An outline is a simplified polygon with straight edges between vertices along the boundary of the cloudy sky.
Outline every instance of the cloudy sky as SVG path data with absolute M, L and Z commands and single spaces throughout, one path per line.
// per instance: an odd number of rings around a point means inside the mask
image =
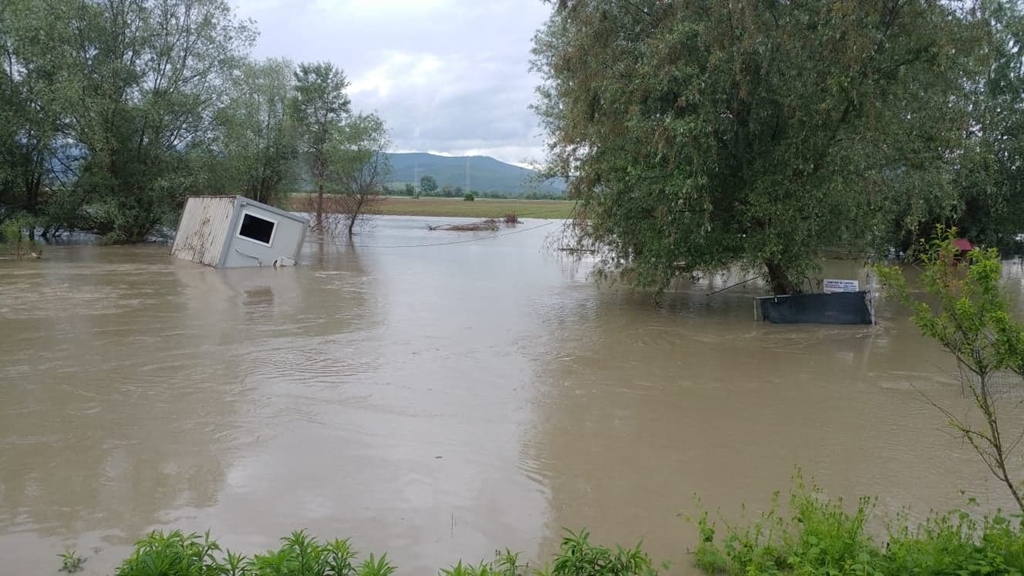
M 329 60 L 344 70 L 351 83 L 349 90 L 355 110 L 378 112 L 388 121 L 395 151 L 426 151 L 453 155 L 480 154 L 519 164 L 543 159 L 543 138 L 536 118 L 529 109 L 538 79 L 528 71 L 532 37 L 550 12 L 550 6 L 538 0 L 234 0 L 240 17 L 255 19 L 261 34 L 255 49 L 255 57 L 285 57 L 295 61 Z

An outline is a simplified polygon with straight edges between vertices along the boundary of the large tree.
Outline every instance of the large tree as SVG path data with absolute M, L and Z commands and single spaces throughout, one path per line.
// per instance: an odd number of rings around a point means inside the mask
M 972 85 L 969 103 L 972 120 L 965 126 L 963 152 L 957 157 L 954 182 L 959 192 L 960 204 L 956 215 L 948 221 L 974 241 L 1006 250 L 1017 249 L 1016 235 L 1024 231 L 1024 181 L 1020 176 L 1024 161 L 1024 39 L 1024 12 L 1018 2 L 990 1 L 981 5 L 981 15 L 989 25 L 982 74 Z
M 294 181 L 294 166 L 298 153 L 297 133 L 293 122 L 288 115 L 287 105 L 292 93 L 294 67 L 289 61 L 269 59 L 244 64 L 231 79 L 231 96 L 227 103 L 216 115 L 217 132 L 214 147 L 218 161 L 213 169 L 211 188 L 232 193 L 240 192 L 246 196 L 267 204 L 277 204 Z
M 8 207 L 7 213 L 23 212 L 35 217 L 43 210 L 46 192 L 50 186 L 59 181 L 60 172 L 54 170 L 60 145 L 58 136 L 62 118 L 61 99 L 62 87 L 55 81 L 50 46 L 38 37 L 38 19 L 43 15 L 37 3 L 26 0 L 12 0 L 0 5 L 0 129 L 0 203 Z
M 329 164 L 329 149 L 351 112 L 351 103 L 345 92 L 348 82 L 342 70 L 327 62 L 301 63 L 295 73 L 295 94 L 291 101 L 291 112 L 299 131 L 301 146 L 316 195 L 313 226 L 315 233 L 324 233 L 324 191 L 328 184 Z
M 799 293 L 825 247 L 868 249 L 888 242 L 894 221 L 906 228 L 955 209 L 949 157 L 960 148 L 967 119 L 966 90 L 980 39 L 976 7 L 925 0 L 897 0 L 769 2 L 562 0 L 535 39 L 534 66 L 544 77 L 537 109 L 549 134 L 552 172 L 569 179 L 569 192 L 579 200 L 578 221 L 581 241 L 602 247 L 604 270 L 625 273 L 636 285 L 663 289 L 675 276 L 742 264 L 761 271 L 775 293 Z
M 338 195 L 337 211 L 344 219 L 345 231 L 350 238 L 358 224 L 374 212 L 384 193 L 384 186 L 390 175 L 391 168 L 387 153 L 390 143 L 387 126 L 377 114 L 356 114 L 346 122 L 329 148 L 329 178 Z
M 169 222 L 189 191 L 203 189 L 202 175 L 195 170 L 197 157 L 212 134 L 214 113 L 224 101 L 229 76 L 255 38 L 250 23 L 237 20 L 227 0 L 39 0 L 66 6 L 52 18 L 68 17 L 70 21 L 46 23 L 46 30 L 66 26 L 64 45 L 51 47 L 62 56 L 58 68 L 68 93 L 68 134 L 87 154 L 79 183 L 89 194 L 91 225 L 114 241 L 140 241 L 160 224 Z

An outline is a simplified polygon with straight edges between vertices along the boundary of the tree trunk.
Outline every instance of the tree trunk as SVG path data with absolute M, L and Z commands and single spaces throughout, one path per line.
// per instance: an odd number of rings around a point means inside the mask
M 767 271 L 770 286 L 774 294 L 778 295 L 797 294 L 802 292 L 800 285 L 789 277 L 781 263 L 774 261 L 766 261 L 765 264 Z
M 41 187 L 41 178 L 33 174 L 26 182 L 26 211 L 33 215 L 37 215 L 39 207 L 39 194 Z
M 322 180 L 318 185 L 317 197 L 316 214 L 315 218 L 317 231 L 320 235 L 324 233 L 324 228 L 323 217 L 324 211 L 323 204 L 324 200 L 323 196 L 324 194 Z
M 351 198 L 348 208 L 348 224 L 347 229 L 348 237 L 351 239 L 354 233 L 354 227 L 361 214 L 365 204 L 367 201 L 367 197 L 362 194 L 360 194 Z
M 317 152 L 315 160 L 314 175 L 317 186 L 317 197 L 315 221 L 316 223 L 316 232 L 321 235 L 325 234 L 324 225 L 324 187 L 325 173 L 324 160 L 321 152 Z

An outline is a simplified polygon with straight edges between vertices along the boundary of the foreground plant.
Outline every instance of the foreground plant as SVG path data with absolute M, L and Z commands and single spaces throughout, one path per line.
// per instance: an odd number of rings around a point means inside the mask
M 138 542 L 133 553 L 117 570 L 116 576 L 392 576 L 398 568 L 388 560 L 387 554 L 377 556 L 372 553 L 361 562 L 356 564 L 356 554 L 347 539 L 321 542 L 304 531 L 297 531 L 282 539 L 280 548 L 255 555 L 251 558 L 221 549 L 209 535 L 190 534 L 175 531 L 168 533 L 154 532 Z M 578 533 L 570 533 L 565 539 L 550 571 L 531 573 L 558 576 L 653 576 L 657 574 L 650 559 L 639 546 L 629 550 L 618 548 L 614 550 L 589 542 L 589 534 L 584 530 Z M 531 572 L 528 565 L 520 561 L 520 554 L 507 550 L 497 552 L 494 561 L 483 561 L 476 565 L 459 562 L 450 568 L 439 570 L 439 576 L 525 576 Z
M 559 553 L 553 562 L 551 574 L 555 576 L 595 576 L 599 575 L 618 576 L 652 576 L 658 573 L 651 559 L 642 549 L 640 543 L 631 549 L 624 549 L 618 546 L 614 551 L 603 546 L 595 546 L 589 542 L 589 532 L 584 529 L 576 533 L 570 532 L 562 541 Z
M 1011 317 L 1008 299 L 1001 282 L 1002 272 L 1000 257 L 995 249 L 975 249 L 963 254 L 955 244 L 956 230 L 939 228 L 936 238 L 924 247 L 917 259 L 923 271 L 919 282 L 929 300 L 911 292 L 902 270 L 897 267 L 880 267 L 880 276 L 886 287 L 886 292 L 913 308 L 912 320 L 925 335 L 935 340 L 957 359 L 961 383 L 971 398 L 984 423 L 980 426 L 953 414 L 949 409 L 928 400 L 945 415 L 951 426 L 980 456 L 994 476 L 1007 487 L 1022 513 L 1024 509 L 1020 485 L 1011 475 L 1009 461 L 1024 434 L 1024 428 L 1010 432 L 1008 423 L 1000 421 L 1002 391 L 994 387 L 996 378 L 1009 379 L 1019 391 L 1024 379 L 1024 326 Z
M 871 537 L 866 527 L 873 518 L 875 507 L 874 499 L 861 498 L 851 513 L 842 499 L 828 500 L 818 487 L 806 485 L 799 479 L 791 493 L 788 516 L 782 512 L 776 495 L 769 510 L 743 528 L 726 524 L 722 538 L 706 512 L 696 521 L 701 540 L 694 554 L 695 565 L 707 574 L 893 575 L 900 574 L 943 575 L 1024 574 L 1024 534 L 1020 520 L 1013 521 L 1000 514 L 976 520 L 966 510 L 931 516 L 924 523 L 912 528 L 904 515 L 897 517 L 889 526 L 886 541 L 883 545 Z
M 59 571 L 71 574 L 76 573 L 83 569 L 83 565 L 86 559 L 77 554 L 73 549 L 57 555 L 61 558 L 62 565 Z

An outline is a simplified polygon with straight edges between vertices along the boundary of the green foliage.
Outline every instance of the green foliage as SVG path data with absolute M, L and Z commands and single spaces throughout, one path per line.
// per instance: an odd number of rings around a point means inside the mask
M 384 553 L 379 557 L 371 554 L 360 563 L 355 562 L 356 554 L 347 539 L 322 542 L 302 531 L 297 531 L 282 539 L 278 549 L 255 555 L 251 558 L 221 549 L 208 535 L 172 533 L 153 532 L 136 544 L 133 553 L 116 571 L 116 576 L 392 576 L 397 570 Z M 533 573 L 555 576 L 655 576 L 657 571 L 641 548 L 613 550 L 589 543 L 589 535 L 585 530 L 565 537 L 551 570 L 531 572 L 529 566 L 520 560 L 520 555 L 509 550 L 498 551 L 492 561 L 483 561 L 475 565 L 459 562 L 450 568 L 439 570 L 440 576 L 526 576 Z M 71 553 L 61 558 L 73 559 L 78 557 Z
M 776 293 L 798 292 L 828 246 L 867 251 L 885 251 L 927 223 L 957 216 L 964 191 L 953 182 L 970 139 L 963 127 L 972 125 L 976 98 L 995 94 L 978 88 L 992 66 L 993 25 L 988 13 L 995 5 L 1006 11 L 1006 21 L 1021 22 L 1019 3 L 979 0 L 957 3 L 957 9 L 926 0 L 838 3 L 827 0 L 799 2 L 629 2 L 564 0 L 535 38 L 534 67 L 544 78 L 536 108 L 550 137 L 550 172 L 568 179 L 570 195 L 580 200 L 577 221 L 581 243 L 608 249 L 601 267 L 604 273 L 624 276 L 640 287 L 663 289 L 677 276 L 741 265 L 760 270 Z M 1007 90 L 999 109 L 1016 118 L 1024 101 L 1021 91 Z M 992 123 L 991 139 L 1013 141 L 999 123 Z
M 61 560 L 61 564 L 60 572 L 66 572 L 70 574 L 76 573 L 82 570 L 85 559 L 77 554 L 75 550 L 70 550 L 58 555 Z
M 658 573 L 648 555 L 644 552 L 639 544 L 634 548 L 628 550 L 618 547 L 614 550 L 598 545 L 594 545 L 589 542 L 589 534 L 585 529 L 575 533 L 570 532 L 562 541 L 559 553 L 553 563 L 552 574 L 556 576 L 634 576 L 652 576 Z
M 465 201 L 470 202 L 475 201 L 475 197 L 472 193 L 468 192 L 464 194 L 463 199 Z
M 251 22 L 238 19 L 228 0 L 10 0 L 0 4 L 0 132 L 0 209 L 28 213 L 46 238 L 77 229 L 101 234 L 108 243 L 145 241 L 163 227 L 173 225 L 188 194 L 240 194 L 275 205 L 301 176 L 310 176 L 318 195 L 317 223 L 323 222 L 323 192 L 379 191 L 390 166 L 381 152 L 387 145 L 386 127 L 377 115 L 352 115 L 344 72 L 327 61 L 294 65 L 284 60 L 251 61 L 247 56 L 256 34 Z
M 391 145 L 387 127 L 382 118 L 375 114 L 356 114 L 347 119 L 339 125 L 336 136 L 328 146 L 328 176 L 333 188 L 343 194 L 381 194 L 384 189 L 384 184 L 390 175 L 390 163 L 386 150 Z
M 294 73 L 294 96 L 290 102 L 291 113 L 299 128 L 302 142 L 307 152 L 314 153 L 325 149 L 338 127 L 351 111 L 351 102 L 345 92 L 349 84 L 344 72 L 329 62 L 317 62 L 313 63 L 302 63 Z
M 134 551 L 117 569 L 116 576 L 212 576 L 220 573 L 221 563 L 216 555 L 221 551 L 218 544 L 209 538 L 209 532 L 203 536 L 193 533 L 187 535 L 177 530 L 169 533 L 153 532 L 136 544 Z
M 23 236 L 23 230 L 25 223 L 21 218 L 11 218 L 0 223 L 0 240 L 9 244 L 19 242 Z
M 294 74 L 294 94 L 289 103 L 290 112 L 298 131 L 301 155 L 316 194 L 315 202 L 308 208 L 313 214 L 313 229 L 315 233 L 324 234 L 329 232 L 331 227 L 325 217 L 324 194 L 331 188 L 338 192 L 339 174 L 348 174 L 348 170 L 337 165 L 346 162 L 346 153 L 351 150 L 348 138 L 342 135 L 351 113 L 351 102 L 345 91 L 349 84 L 343 71 L 329 62 L 301 63 Z
M 388 562 L 386 554 L 381 555 L 380 559 L 375 559 L 373 553 L 360 564 L 357 572 L 358 576 L 390 576 L 396 571 L 396 567 L 392 565 Z
M 903 515 L 890 524 L 887 541 L 884 545 L 877 542 L 867 533 L 866 527 L 874 512 L 874 500 L 861 499 L 852 513 L 841 500 L 828 500 L 819 488 L 799 481 L 791 492 L 788 517 L 782 513 L 776 497 L 770 509 L 744 529 L 726 525 L 724 537 L 719 540 L 706 512 L 697 520 L 701 541 L 695 553 L 696 566 L 707 574 L 880 575 L 898 574 L 947 575 L 1024 574 L 1024 533 L 1021 525 L 999 514 L 979 520 L 962 511 L 932 516 L 918 527 L 911 529 Z
M 424 175 L 420 180 L 419 184 L 421 192 L 427 195 L 431 194 L 438 190 L 438 185 L 436 179 L 432 176 L 428 175 Z
M 966 134 L 966 141 L 953 181 L 959 195 L 958 216 L 952 220 L 965 236 L 974 241 L 997 248 L 1002 252 L 1020 252 L 1021 247 L 1015 236 L 1024 226 L 1024 189 L 1018 171 L 1024 156 L 1024 102 L 1020 96 L 1024 91 L 1024 69 L 1021 65 L 1020 51 L 1024 41 L 1024 19 L 1019 3 L 990 1 L 982 4 L 990 25 L 988 31 L 986 69 L 970 94 L 971 128 Z M 931 229 L 924 229 L 925 236 Z
M 337 195 L 329 205 L 331 214 L 327 222 L 339 215 L 349 238 L 353 235 L 356 225 L 374 212 L 385 190 L 384 186 L 390 175 L 390 164 L 386 151 L 390 144 L 387 126 L 377 114 L 357 114 L 349 117 L 341 124 L 337 133 L 328 146 L 326 155 L 327 179 L 331 188 Z M 328 225 L 323 231 L 331 232 L 335 226 Z
M 1000 257 L 996 249 L 975 249 L 963 255 L 955 244 L 957 230 L 939 227 L 935 238 L 923 246 L 916 258 L 921 269 L 920 285 L 935 301 L 929 302 L 914 297 L 901 268 L 894 266 L 880 266 L 878 270 L 887 292 L 912 307 L 914 322 L 925 335 L 937 341 L 960 361 L 986 373 L 1007 369 L 1024 372 L 1024 326 L 1013 320 L 1001 283 L 1002 269 Z
M 74 226 L 105 234 L 111 242 L 144 240 L 156 226 L 172 222 L 186 193 L 202 188 L 201 151 L 212 130 L 210 120 L 225 93 L 225 78 L 255 38 L 249 23 L 238 21 L 227 0 L 141 0 L 129 2 L 97 2 L 93 0 L 10 0 L 0 12 L 0 50 L 5 51 L 2 98 L 10 97 L 0 129 L 0 163 L 12 167 L 5 184 L 0 175 L 0 203 L 17 205 L 35 216 L 45 216 L 44 235 Z M 11 181 L 22 183 L 21 190 L 11 188 Z
M 476 565 L 463 564 L 461 560 L 449 569 L 440 569 L 439 576 L 526 576 L 529 572 L 529 567 L 519 561 L 519 553 L 514 553 L 506 549 L 504 552 L 497 552 L 495 560 L 490 562 L 482 561 Z
M 32 249 L 31 243 L 26 233 L 26 231 L 31 229 L 34 225 L 31 219 L 24 215 L 20 215 L 0 221 L 0 246 L 5 247 L 12 257 L 20 259 L 30 256 L 38 258 L 39 257 Z
M 969 393 L 984 422 L 980 427 L 932 402 L 947 418 L 950 425 L 977 452 L 994 476 L 1007 487 L 1023 514 L 1024 501 L 1017 481 L 1011 475 L 1008 463 L 1019 443 L 1003 438 L 1020 438 L 1024 432 L 1007 434 L 1008 424 L 1000 425 L 999 392 L 993 389 L 992 377 L 999 373 L 1013 374 L 1018 388 L 1024 377 L 1024 324 L 1013 319 L 1008 300 L 1001 282 L 1002 268 L 997 249 L 975 249 L 963 255 L 955 244 L 957 230 L 939 227 L 934 239 L 923 245 L 917 256 L 922 272 L 919 283 L 931 301 L 914 295 L 901 269 L 893 266 L 879 266 L 879 273 L 888 293 L 913 308 L 912 320 L 924 334 L 937 342 L 957 359 L 963 386 Z
M 294 67 L 289 61 L 269 59 L 259 62 L 246 62 L 231 78 L 232 85 L 231 98 L 216 114 L 215 119 L 218 128 L 213 146 L 215 163 L 210 169 L 210 190 L 225 193 L 240 193 L 261 202 L 277 205 L 282 201 L 282 190 L 293 188 L 295 179 L 294 167 L 298 154 L 297 131 L 286 107 L 292 94 Z
M 890 533 L 885 557 L 888 574 L 1024 574 L 1024 538 L 1019 521 L 1015 522 L 999 514 L 977 520 L 964 510 L 949 514 L 933 516 L 915 530 L 911 530 L 903 523 Z

